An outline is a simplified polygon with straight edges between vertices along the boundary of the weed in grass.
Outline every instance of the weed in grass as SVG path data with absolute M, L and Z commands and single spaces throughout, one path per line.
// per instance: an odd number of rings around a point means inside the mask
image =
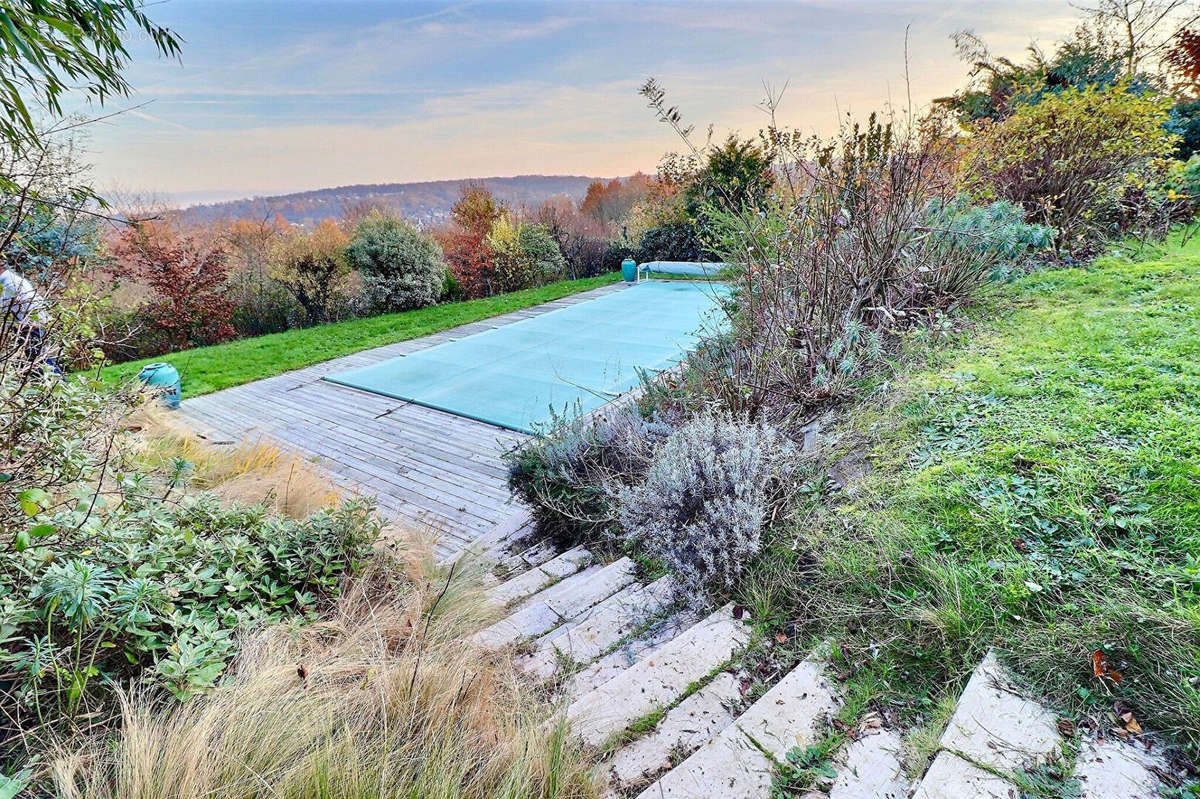
M 832 756 L 840 747 L 844 741 L 844 736 L 831 733 L 823 736 L 814 743 L 806 747 L 794 747 L 786 753 L 784 761 L 777 764 L 770 795 L 771 799 L 790 799 L 803 796 L 813 789 L 828 788 L 837 773 L 831 762 Z

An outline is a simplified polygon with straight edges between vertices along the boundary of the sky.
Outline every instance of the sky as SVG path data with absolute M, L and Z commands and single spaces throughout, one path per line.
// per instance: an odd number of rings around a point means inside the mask
M 662 156 L 681 147 L 636 91 L 652 75 L 698 131 L 751 133 L 764 125 L 764 86 L 785 87 L 779 120 L 807 132 L 830 133 L 841 114 L 863 115 L 887 105 L 906 106 L 905 31 L 908 27 L 908 84 L 918 107 L 963 85 L 968 67 L 957 60 L 949 35 L 970 28 L 985 38 L 995 53 L 1019 57 L 1031 40 L 1047 46 L 1073 29 L 1078 13 L 1059 0 L 964 0 L 953 2 L 898 0 L 798 0 L 794 2 L 492 2 L 416 3 L 380 0 L 168 0 L 148 6 L 153 19 L 174 29 L 184 40 L 180 59 L 159 58 L 146 41 L 133 41 L 127 77 L 137 91 L 105 108 L 129 110 L 86 128 L 97 187 L 185 203 L 345 185 L 527 174 L 623 175 L 653 170 Z

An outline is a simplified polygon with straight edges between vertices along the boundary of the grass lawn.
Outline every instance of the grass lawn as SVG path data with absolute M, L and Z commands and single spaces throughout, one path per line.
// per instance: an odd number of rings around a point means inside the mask
M 170 363 L 181 372 L 184 397 L 196 396 L 268 377 L 367 349 L 432 334 L 449 328 L 532 306 L 620 281 L 620 272 L 572 281 L 560 281 L 541 287 L 491 297 L 348 321 L 243 339 L 105 367 L 98 374 L 104 383 L 114 385 L 130 380 L 148 363 L 161 361 Z
M 989 647 L 994 648 L 1026 681 L 1027 687 L 1072 715 L 1091 715 L 1107 730 L 1115 703 L 1126 703 L 1146 729 L 1174 736 L 1194 753 L 1200 749 L 1200 248 L 1194 244 L 1139 263 L 1106 258 L 1086 268 L 1043 271 L 996 289 L 972 312 L 971 329 L 921 356 L 903 365 L 845 420 L 836 453 L 812 472 L 794 521 L 772 532 L 765 555 L 754 564 L 738 599 L 771 624 L 795 626 L 797 640 L 833 640 L 846 671 L 911 721 L 933 718 Z M 867 475 L 849 492 L 829 491 L 823 475 L 832 463 L 848 455 L 863 460 Z M 1093 653 L 1100 650 L 1122 680 L 1093 675 Z

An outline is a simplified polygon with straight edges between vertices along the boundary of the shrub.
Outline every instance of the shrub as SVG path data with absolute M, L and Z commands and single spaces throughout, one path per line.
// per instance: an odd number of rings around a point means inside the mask
M 696 225 L 688 221 L 677 221 L 647 230 L 640 239 L 637 254 L 639 262 L 646 262 L 658 260 L 669 261 L 699 261 L 705 254 Z
M 685 423 L 669 435 L 657 450 L 643 481 L 619 489 L 617 496 L 619 525 L 627 541 L 671 568 L 684 594 L 700 598 L 706 589 L 727 590 L 733 586 L 735 579 L 759 550 L 761 532 L 771 516 L 772 503 L 794 455 L 794 448 L 776 429 L 729 416 L 704 413 Z
M 1034 254 L 1052 247 L 1055 232 L 1049 226 L 1025 223 L 1023 209 L 1009 201 L 997 201 L 985 206 L 972 205 L 964 194 L 947 201 L 935 200 L 929 204 L 927 224 L 938 233 L 922 247 L 921 260 L 938 263 L 940 268 L 925 272 L 929 303 L 939 297 L 956 299 L 970 296 L 984 280 L 1005 278 L 1017 267 L 1023 266 Z
M 343 307 L 351 270 L 344 254 L 349 239 L 333 220 L 324 220 L 310 233 L 291 231 L 281 236 L 273 247 L 271 276 L 290 291 L 305 313 L 305 320 L 309 325 L 334 321 L 341 316 L 338 309 Z
M 238 272 L 229 280 L 228 289 L 232 304 L 231 321 L 238 337 L 255 336 L 284 331 L 297 326 L 302 321 L 304 310 L 293 293 L 284 283 L 267 275 L 250 272 Z
M 1124 83 L 1107 88 L 1068 89 L 1046 97 L 1034 105 L 1023 105 L 1001 122 L 982 122 L 970 143 L 964 166 L 967 183 L 979 197 L 1006 199 L 1023 206 L 1029 220 L 1056 228 L 1059 251 L 1082 251 L 1121 227 L 1121 202 L 1126 193 L 1158 178 L 1179 138 L 1164 129 L 1171 101 L 1154 95 L 1130 93 Z
M 383 214 L 375 210 L 359 223 L 346 252 L 350 265 L 359 272 L 368 304 L 373 310 L 381 312 L 401 311 L 428 306 L 436 302 L 442 289 L 446 268 L 441 251 L 436 243 L 396 216 Z
M 607 539 L 614 531 L 615 512 L 612 501 L 613 488 L 640 478 L 648 466 L 655 446 L 666 438 L 673 426 L 664 418 L 645 419 L 631 409 L 625 408 L 569 421 L 556 419 L 547 435 L 533 438 L 505 454 L 510 489 L 530 510 L 539 536 L 547 538 L 564 547 Z
M 146 677 L 183 699 L 212 686 L 224 670 L 236 647 L 235 634 L 262 624 L 296 616 L 312 616 L 338 589 L 343 575 L 368 554 L 378 528 L 369 505 L 355 501 L 300 522 L 269 514 L 262 506 L 222 506 L 213 495 L 198 494 L 165 503 L 143 477 L 126 477 L 119 503 L 110 512 L 90 515 L 72 508 L 53 515 L 38 514 L 33 542 L 9 554 L 0 572 L 0 625 L 8 637 L 0 662 L 14 680 L 9 690 L 9 723 L 18 728 L 57 709 L 70 718 L 84 708 L 94 708 L 111 685 Z
M 514 221 L 503 216 L 493 226 L 486 239 L 494 255 L 494 271 L 490 282 L 493 292 L 508 292 L 542 285 L 561 278 L 565 270 L 565 263 L 556 243 L 543 227 Z
M 449 270 L 467 297 L 476 298 L 490 296 L 493 292 L 493 276 L 495 269 L 495 257 L 485 231 L 481 233 L 457 229 L 438 231 L 437 239 L 443 250 Z
M 236 332 L 230 322 L 232 306 L 226 292 L 227 271 L 225 254 L 218 244 L 179 234 L 164 224 L 142 223 L 125 228 L 113 246 L 115 262 L 111 269 L 118 276 L 130 278 L 149 289 L 151 297 L 138 310 L 159 346 L 156 352 L 167 352 L 220 342 L 232 338 Z
M 606 225 L 597 218 L 581 212 L 567 198 L 555 198 L 545 201 L 537 212 L 536 220 L 555 241 L 565 261 L 568 278 L 575 279 L 599 275 L 605 271 L 604 263 L 607 244 L 605 235 Z M 603 218 L 615 210 L 610 202 L 602 202 L 599 194 L 591 193 L 596 202 L 596 212 Z

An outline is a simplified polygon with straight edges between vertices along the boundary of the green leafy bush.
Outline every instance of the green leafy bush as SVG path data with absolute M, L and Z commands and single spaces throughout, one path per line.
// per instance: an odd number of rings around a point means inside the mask
M 1124 82 L 1107 88 L 1068 89 L 1045 97 L 1035 105 L 1022 105 L 1001 122 L 984 122 L 978 126 L 965 159 L 965 179 L 978 198 L 1005 199 L 1021 205 L 1030 221 L 1055 227 L 1060 251 L 1087 252 L 1100 239 L 1121 231 L 1126 196 L 1159 179 L 1179 139 L 1165 128 L 1171 101 L 1156 95 L 1131 93 Z
M 638 262 L 645 262 L 658 260 L 669 261 L 699 261 L 705 252 L 695 224 L 687 221 L 669 223 L 647 230 L 640 239 L 637 254 Z
M 0 566 L 0 665 L 9 676 L 10 722 L 19 727 L 56 709 L 71 717 L 103 697 L 107 682 L 146 678 L 184 699 L 213 685 L 234 653 L 236 634 L 262 624 L 297 617 L 310 617 L 336 595 L 343 576 L 368 554 L 380 527 L 369 504 L 357 500 L 298 521 L 270 514 L 261 506 L 223 506 L 211 493 L 165 498 L 146 477 L 125 476 L 118 499 L 99 498 L 99 508 L 81 491 L 79 504 L 50 515 L 35 512 L 28 528 L 30 536 L 16 542 Z
M 494 256 L 492 283 L 496 291 L 507 292 L 544 285 L 562 278 L 566 269 L 566 264 L 558 245 L 542 225 L 515 222 L 506 217 L 500 217 L 492 227 L 487 239 Z
M 378 312 L 401 311 L 435 304 L 441 294 L 447 269 L 439 246 L 400 218 L 374 211 L 360 222 L 346 251 L 349 264 L 359 272 L 369 307 Z

